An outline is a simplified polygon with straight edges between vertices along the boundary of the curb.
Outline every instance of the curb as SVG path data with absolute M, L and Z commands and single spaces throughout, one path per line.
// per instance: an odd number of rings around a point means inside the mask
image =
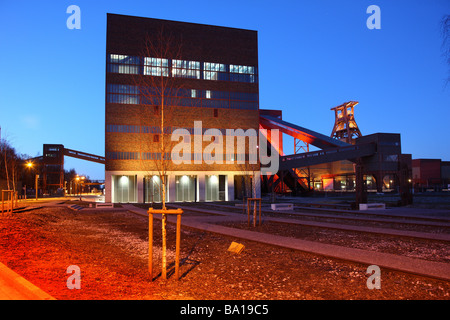
M 56 299 L 15 272 L 4 265 L 5 264 L 0 263 L 0 300 L 56 300 Z

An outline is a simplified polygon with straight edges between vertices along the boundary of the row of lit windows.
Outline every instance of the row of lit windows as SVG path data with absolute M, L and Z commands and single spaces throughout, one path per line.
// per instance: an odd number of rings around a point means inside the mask
M 144 65 L 147 66 L 163 67 L 167 67 L 169 66 L 168 59 L 156 58 L 145 57 L 144 60 Z
M 110 54 L 108 57 L 107 71 L 112 73 L 131 74 L 141 74 L 154 76 L 177 77 L 197 79 L 230 81 L 256 83 L 256 68 L 253 66 L 235 65 L 231 64 L 229 65 L 218 63 L 193 61 L 189 60 L 168 59 L 160 58 L 146 57 L 142 59 L 141 57 L 115 54 Z
M 203 65 L 204 69 L 203 74 L 203 79 L 206 80 L 216 80 L 227 81 L 229 80 L 229 76 L 227 72 L 226 66 L 225 64 L 215 63 L 205 62 Z
M 247 74 L 255 74 L 255 70 L 254 67 L 250 66 L 236 65 L 230 65 L 230 73 Z
M 201 75 L 200 66 L 200 62 L 196 61 L 182 60 L 173 59 L 172 62 L 172 76 L 175 77 L 189 78 L 196 79 L 200 79 L 200 73 Z
M 169 68 L 168 59 L 156 58 L 145 57 L 144 60 L 144 69 L 143 74 L 145 75 L 158 76 L 166 76 L 166 78 L 169 74 Z

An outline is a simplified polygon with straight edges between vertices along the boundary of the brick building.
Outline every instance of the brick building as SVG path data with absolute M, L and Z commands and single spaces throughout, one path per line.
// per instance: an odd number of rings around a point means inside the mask
M 105 113 L 105 176 L 106 202 L 157 202 L 161 200 L 160 189 L 162 175 L 167 178 L 166 190 L 168 201 L 200 201 L 231 200 L 246 195 L 260 195 L 260 165 L 250 161 L 251 148 L 255 148 L 251 138 L 245 138 L 245 150 L 238 149 L 238 139 L 233 140 L 234 152 L 226 154 L 225 137 L 221 140 L 219 133 L 225 134 L 227 129 L 242 129 L 238 135 L 244 136 L 251 129 L 258 132 L 259 122 L 258 55 L 256 31 L 120 15 L 108 14 L 107 19 Z M 171 152 L 179 141 L 190 144 L 190 153 L 181 153 L 186 161 L 181 163 L 173 161 Z M 180 128 L 185 129 L 179 140 L 170 141 L 171 133 Z M 202 133 L 199 151 L 190 135 Z M 214 148 L 213 142 L 219 145 L 212 153 L 213 159 L 206 159 L 205 152 Z M 236 162 L 242 156 L 245 160 L 244 164 Z M 167 165 L 161 170 L 162 158 Z M 223 159 L 223 163 L 208 160 Z
M 450 161 L 443 161 L 440 159 L 412 159 L 412 180 L 416 191 L 431 190 L 439 191 L 443 189 L 447 190 L 450 189 Z

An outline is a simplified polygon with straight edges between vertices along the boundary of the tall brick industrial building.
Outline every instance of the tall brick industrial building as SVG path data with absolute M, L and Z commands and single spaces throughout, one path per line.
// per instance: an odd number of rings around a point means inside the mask
M 254 147 L 247 138 L 244 164 L 237 164 L 238 151 L 226 157 L 227 163 L 209 162 L 192 146 L 189 163 L 175 164 L 170 157 L 170 152 L 176 142 L 170 141 L 167 134 L 182 127 L 192 134 L 199 123 L 205 139 L 201 143 L 202 152 L 216 140 L 207 129 L 218 129 L 222 134 L 227 129 L 259 130 L 258 49 L 256 31 L 120 15 L 108 14 L 107 19 L 105 112 L 105 153 L 106 159 L 105 174 L 106 202 L 157 202 L 161 200 L 160 190 L 161 158 L 171 163 L 164 172 L 167 179 L 167 196 L 169 201 L 191 201 L 232 200 L 249 192 L 245 185 L 252 184 L 251 191 L 257 197 L 260 192 L 260 180 L 259 165 L 249 161 L 249 148 Z M 225 155 L 225 141 L 223 141 L 223 150 L 215 150 L 214 155 Z M 163 134 L 161 130 L 161 114 L 164 109 Z M 166 149 L 161 149 L 161 138 L 166 142 Z M 187 135 L 183 141 L 189 142 Z

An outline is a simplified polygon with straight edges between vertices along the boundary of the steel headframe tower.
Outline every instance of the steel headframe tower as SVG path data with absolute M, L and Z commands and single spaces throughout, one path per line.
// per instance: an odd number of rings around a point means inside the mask
M 356 101 L 350 101 L 330 109 L 335 111 L 335 122 L 334 127 L 331 134 L 331 137 L 346 142 L 350 144 L 354 144 L 355 139 L 362 136 L 354 117 L 354 107 L 359 103 Z

